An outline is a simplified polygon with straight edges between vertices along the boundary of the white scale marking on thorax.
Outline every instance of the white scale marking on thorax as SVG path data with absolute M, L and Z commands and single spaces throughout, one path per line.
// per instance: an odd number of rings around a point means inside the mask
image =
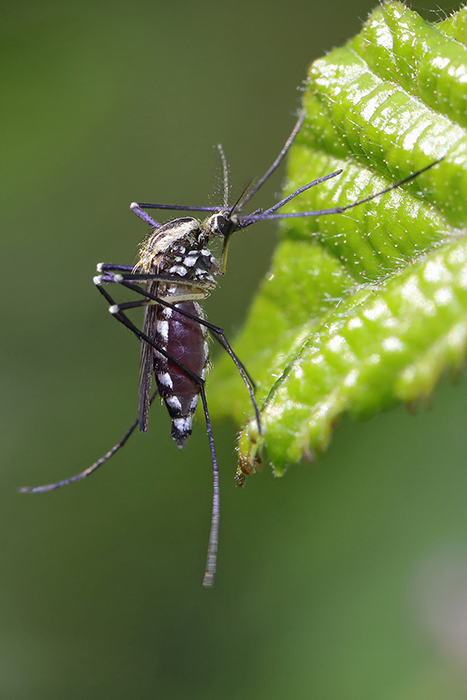
M 181 276 L 185 276 L 187 272 L 187 268 L 182 265 L 174 265 L 169 271 L 170 274 L 177 274 Z

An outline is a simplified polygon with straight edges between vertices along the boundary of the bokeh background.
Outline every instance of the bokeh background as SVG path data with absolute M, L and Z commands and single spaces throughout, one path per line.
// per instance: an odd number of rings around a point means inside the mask
M 0 31 L 3 103 L 1 132 L 1 342 L 0 681 L 0 700 L 210 699 L 429 700 L 467 698 L 467 380 L 441 382 L 430 408 L 412 417 L 402 408 L 358 424 L 344 418 L 326 455 L 314 466 L 297 466 L 282 479 L 273 479 L 268 468 L 249 480 L 243 492 L 235 488 L 235 425 L 214 423 L 221 470 L 222 510 L 218 576 L 213 590 L 202 589 L 211 504 L 211 466 L 202 418 L 182 453 L 170 439 L 168 415 L 154 405 L 148 435 L 137 435 L 108 465 L 87 481 L 53 493 L 31 496 L 17 494 L 16 488 L 61 479 L 87 467 L 117 441 L 135 417 L 139 355 L 137 341 L 111 318 L 91 281 L 97 261 L 132 263 L 146 227 L 127 208 L 132 200 L 192 204 L 217 203 L 218 167 L 214 145 L 222 141 L 229 159 L 235 194 L 270 165 L 292 128 L 308 63 L 358 31 L 373 3 L 362 0 L 213 2 L 19 0 L 4 6 Z M 269 260 L 277 234 L 273 224 L 257 224 L 232 242 L 228 273 L 206 305 L 211 320 L 235 335 Z M 411 7 L 433 22 L 456 6 L 426 0 Z M 254 206 L 270 204 L 279 190 L 282 172 L 260 194 Z

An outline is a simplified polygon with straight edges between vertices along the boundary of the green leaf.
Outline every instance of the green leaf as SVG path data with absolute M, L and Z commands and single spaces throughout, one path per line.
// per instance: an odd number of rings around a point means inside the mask
M 357 37 L 311 65 L 303 99 L 306 120 L 289 155 L 286 193 L 341 167 L 344 174 L 307 191 L 289 204 L 288 211 L 310 211 L 346 205 L 383 189 L 444 156 L 443 161 L 408 184 L 344 214 L 285 220 L 281 226 L 282 240 L 274 257 L 271 273 L 263 283 L 235 348 L 257 383 L 257 395 L 261 408 L 262 436 L 252 419 L 240 435 L 240 477 L 253 472 L 261 448 L 266 447 L 276 475 L 301 458 L 310 459 L 326 449 L 337 418 L 345 411 L 361 419 L 403 401 L 409 405 L 428 397 L 443 370 L 460 368 L 465 359 L 467 343 L 467 239 L 463 230 L 467 217 L 467 48 L 462 44 L 467 17 L 465 9 L 438 25 L 429 24 L 398 2 L 390 2 L 375 10 Z M 210 404 L 216 415 L 233 414 L 240 422 L 252 413 L 246 390 L 226 358 L 217 366 L 210 388 Z

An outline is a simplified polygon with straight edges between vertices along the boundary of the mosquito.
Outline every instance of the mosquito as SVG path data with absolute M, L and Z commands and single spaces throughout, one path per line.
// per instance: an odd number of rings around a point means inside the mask
M 241 215 L 242 209 L 260 189 L 282 162 L 304 121 L 305 113 L 301 112 L 294 128 L 277 158 L 256 185 L 244 192 L 232 206 L 228 204 L 229 190 L 228 167 L 222 147 L 218 146 L 223 168 L 223 206 L 205 207 L 143 203 L 131 203 L 131 209 L 152 230 L 141 245 L 138 260 L 135 266 L 100 263 L 93 281 L 109 305 L 109 312 L 138 338 L 141 343 L 138 417 L 126 432 L 122 439 L 97 461 L 81 473 L 53 484 L 21 488 L 20 492 L 35 493 L 50 491 L 83 479 L 94 472 L 124 446 L 137 427 L 143 432 L 147 432 L 150 406 L 158 394 L 165 404 L 172 422 L 171 434 L 178 447 L 182 448 L 192 431 L 192 419 L 201 397 L 210 449 L 213 475 L 213 500 L 207 560 L 203 583 L 207 588 L 212 586 L 216 570 L 219 526 L 219 473 L 212 428 L 205 391 L 205 378 L 209 363 L 207 338 L 210 333 L 230 355 L 248 391 L 258 427 L 261 433 L 260 411 L 255 398 L 255 386 L 246 369 L 231 347 L 222 328 L 211 323 L 204 317 L 200 302 L 210 295 L 216 284 L 216 277 L 224 274 L 231 235 L 262 220 L 312 217 L 342 213 L 391 191 L 412 180 L 436 164 L 439 160 L 383 190 L 345 206 L 322 210 L 296 213 L 278 213 L 279 209 L 305 191 L 341 174 L 341 169 L 306 184 L 266 210 L 257 209 L 248 215 Z M 207 218 L 201 220 L 190 216 L 172 219 L 162 225 L 147 213 L 148 209 L 207 213 Z M 104 285 L 117 285 L 139 295 L 134 301 L 116 303 Z M 141 330 L 132 322 L 126 312 L 141 307 L 145 310 Z M 216 238 L 222 241 L 220 260 L 215 258 L 209 247 Z M 151 391 L 154 376 L 157 388 Z

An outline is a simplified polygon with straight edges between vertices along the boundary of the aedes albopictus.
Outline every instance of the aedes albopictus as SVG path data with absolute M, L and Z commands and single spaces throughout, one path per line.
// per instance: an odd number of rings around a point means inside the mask
M 20 492 L 37 493 L 53 490 L 89 476 L 125 444 L 138 425 L 140 431 L 147 431 L 150 406 L 158 394 L 164 401 L 172 421 L 172 436 L 180 449 L 192 431 L 192 418 L 201 395 L 210 449 L 213 473 L 213 495 L 211 524 L 206 568 L 203 581 L 204 586 L 212 586 L 216 569 L 219 519 L 219 491 L 218 466 L 211 424 L 205 392 L 205 377 L 209 361 L 207 341 L 208 332 L 212 334 L 230 355 L 248 390 L 258 426 L 261 433 L 260 413 L 254 394 L 254 384 L 247 371 L 227 341 L 223 329 L 207 321 L 198 302 L 208 296 L 216 285 L 215 276 L 224 274 L 229 242 L 232 234 L 261 220 L 312 217 L 342 213 L 391 191 L 410 181 L 436 164 L 438 160 L 385 189 L 346 206 L 323 210 L 294 213 L 276 213 L 287 203 L 305 191 L 343 173 L 338 170 L 308 183 L 266 210 L 256 209 L 251 215 L 241 216 L 242 209 L 265 183 L 283 160 L 302 125 L 305 115 L 302 111 L 293 130 L 275 161 L 255 186 L 245 192 L 232 207 L 228 203 L 229 186 L 227 165 L 222 147 L 218 146 L 223 166 L 223 206 L 205 207 L 133 203 L 130 209 L 151 228 L 151 233 L 141 245 L 139 258 L 135 266 L 100 263 L 97 267 L 98 275 L 93 279 L 96 287 L 110 305 L 109 312 L 121 323 L 133 332 L 141 342 L 138 418 L 126 432 L 123 438 L 100 459 L 84 471 L 70 478 L 48 485 L 21 488 Z M 162 225 L 146 213 L 146 209 L 201 212 L 209 212 L 204 221 L 191 217 L 175 218 Z M 109 284 L 116 284 L 138 294 L 140 299 L 118 304 L 103 286 Z M 125 311 L 144 306 L 143 330 L 137 329 Z M 217 261 L 208 246 L 216 238 L 222 239 L 221 259 Z M 153 374 L 156 380 L 157 389 L 151 394 Z

